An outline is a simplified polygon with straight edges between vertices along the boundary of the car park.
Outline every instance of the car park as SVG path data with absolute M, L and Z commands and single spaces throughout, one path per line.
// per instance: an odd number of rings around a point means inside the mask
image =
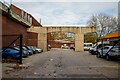
M 19 46 L 16 46 L 12 47 L 4 47 L 0 50 L 1 56 L 0 55 L 1 58 L 5 58 L 8 59 L 6 58 L 15 59 L 19 59 L 20 57 L 20 47 Z M 33 53 L 34 50 L 35 53 L 39 53 L 43 52 L 43 50 L 39 48 L 31 46 L 23 46 L 22 49 L 22 57 L 24 57 L 24 58 L 29 56 L 30 55 L 34 54 Z
M 106 46 L 101 48 L 100 48 L 97 53 L 96 57 L 98 58 L 102 58 L 101 57 L 106 59 L 109 60 L 113 58 L 120 58 L 120 46 L 113 46 L 115 47 L 111 46 Z

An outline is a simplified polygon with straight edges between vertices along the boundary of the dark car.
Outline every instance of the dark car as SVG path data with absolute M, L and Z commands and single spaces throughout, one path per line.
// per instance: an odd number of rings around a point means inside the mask
M 33 53 L 33 51 L 25 46 L 21 47 L 24 49 L 22 50 L 25 50 L 29 52 L 29 55 L 32 55 Z
M 22 49 L 23 55 L 23 57 L 28 57 L 29 56 L 29 52 L 26 50 Z M 19 46 L 17 46 L 12 48 L 19 50 L 20 52 L 20 50 Z
M 38 52 L 31 46 L 25 46 L 27 49 L 32 50 L 33 54 L 36 54 Z
M 70 44 L 70 49 L 76 50 L 75 49 L 75 45 L 74 44 Z
M 11 48 L 6 48 L 5 50 L 3 49 L 2 53 L 1 51 L 2 55 L 2 58 L 9 59 L 20 59 L 20 54 L 18 50 Z M 22 55 L 23 57 L 23 52 Z
M 35 52 L 33 53 L 39 53 L 43 52 L 43 50 L 34 46 L 27 46 L 30 48 Z

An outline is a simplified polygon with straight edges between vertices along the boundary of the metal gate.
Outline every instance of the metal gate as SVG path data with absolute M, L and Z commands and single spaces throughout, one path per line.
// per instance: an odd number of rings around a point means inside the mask
M 0 35 L 2 39 L 1 38 L 2 42 L 2 46 L 1 51 L 0 53 L 4 52 L 6 49 L 12 47 L 16 45 L 19 46 L 20 50 L 19 49 L 20 58 L 18 59 L 13 60 L 13 59 L 3 59 L 2 57 L 2 62 L 4 60 L 4 62 L 8 62 L 11 63 L 16 62 L 22 64 L 22 41 L 23 35 L 21 34 L 16 34 L 14 35 Z M 4 48 L 3 49 L 3 47 L 4 47 Z

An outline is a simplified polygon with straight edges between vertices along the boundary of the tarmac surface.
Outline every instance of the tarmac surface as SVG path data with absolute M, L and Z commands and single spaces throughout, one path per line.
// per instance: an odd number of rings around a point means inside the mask
M 11 78 L 11 79 L 22 78 L 30 80 L 31 79 L 37 79 L 39 80 L 44 79 L 53 80 L 57 79 L 62 80 L 89 80 L 87 79 L 94 80 L 115 80 L 113 79 L 118 80 L 117 78 L 119 77 L 119 61 L 108 61 L 104 59 L 98 58 L 97 59 L 95 55 L 92 55 L 86 51 L 82 52 L 76 52 L 72 50 L 68 49 L 61 49 L 58 48 L 54 49 L 49 50 L 51 51 L 46 52 L 38 53 L 23 59 L 23 64 L 20 69 L 16 69 L 15 66 L 17 65 L 10 63 L 12 64 L 4 63 L 2 65 L 2 74 L 3 80 L 7 79 L 7 80 Z

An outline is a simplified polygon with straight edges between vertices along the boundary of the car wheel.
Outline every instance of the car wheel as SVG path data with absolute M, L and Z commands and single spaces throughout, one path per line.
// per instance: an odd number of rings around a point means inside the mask
M 98 58 L 102 58 L 101 57 L 100 53 L 97 53 L 96 57 Z
M 92 56 L 94 53 L 91 53 Z
M 8 55 L 10 56 L 7 56 L 7 59 L 12 59 L 12 56 Z
M 92 55 L 94 55 L 94 52 L 91 52 Z
M 110 60 L 110 56 L 108 54 L 104 57 L 109 61 Z

